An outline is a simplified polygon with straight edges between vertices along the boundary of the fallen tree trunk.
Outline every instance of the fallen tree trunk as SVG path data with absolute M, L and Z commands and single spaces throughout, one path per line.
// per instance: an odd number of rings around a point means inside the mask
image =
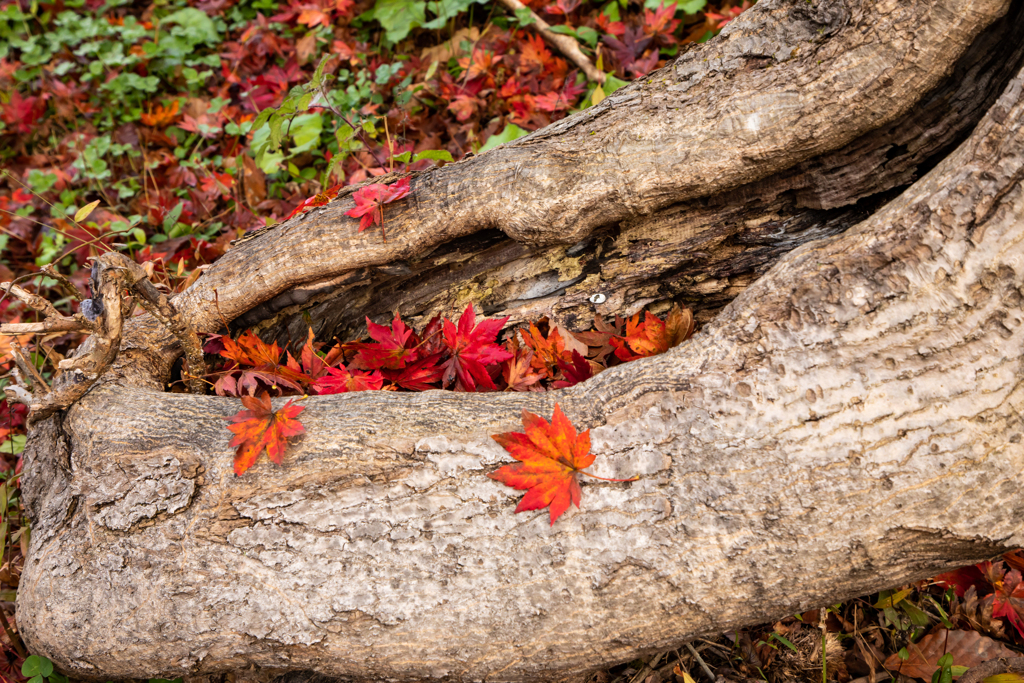
M 19 589 L 18 625 L 30 646 L 76 676 L 95 678 L 194 675 L 259 668 L 264 676 L 297 669 L 353 678 L 534 680 L 569 676 L 694 638 L 833 602 L 986 558 L 1024 543 L 1021 352 L 1024 341 L 1024 86 L 1021 2 L 768 2 L 742 15 L 724 35 L 595 107 L 512 145 L 413 179 L 413 198 L 389 214 L 388 244 L 356 233 L 347 199 L 240 243 L 174 303 L 198 331 L 215 331 L 221 317 L 287 337 L 298 332 L 299 312 L 311 311 L 323 337 L 356 327 L 362 301 L 416 317 L 482 300 L 488 310 L 586 323 L 592 292 L 607 294 L 600 313 L 624 312 L 670 296 L 696 301 L 709 280 L 706 324 L 692 340 L 662 356 L 618 366 L 576 387 L 546 394 L 361 393 L 308 399 L 305 434 L 280 468 L 261 464 L 236 479 L 223 417 L 239 410 L 236 400 L 159 392 L 182 350 L 148 317 L 129 320 L 116 365 L 83 400 L 33 426 L 23 490 L 34 521 L 31 551 Z M 508 458 L 488 435 L 517 428 L 521 408 L 549 415 L 556 400 L 579 428 L 592 427 L 597 474 L 639 482 L 585 484 L 583 506 L 549 528 L 546 513 L 513 515 L 514 493 L 483 476 Z

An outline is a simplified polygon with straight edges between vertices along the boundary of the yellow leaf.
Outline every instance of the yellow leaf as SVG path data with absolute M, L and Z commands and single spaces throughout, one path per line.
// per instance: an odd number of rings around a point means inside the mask
M 601 85 L 597 85 L 594 90 L 591 96 L 591 101 L 593 105 L 599 104 L 606 96 Z
M 673 674 L 683 679 L 683 683 L 695 683 L 695 682 L 691 675 L 687 671 L 682 668 L 681 663 L 677 663 L 673 670 Z
M 75 222 L 80 222 L 87 218 L 99 204 L 101 200 L 96 200 L 77 210 L 74 217 Z
M 883 609 L 887 607 L 894 607 L 911 593 L 913 589 L 904 589 L 893 594 L 889 598 L 884 598 L 875 603 L 874 607 L 877 609 Z
M 1024 683 L 1024 676 L 1017 673 L 1004 673 L 1002 674 L 996 674 L 984 679 L 982 683 Z

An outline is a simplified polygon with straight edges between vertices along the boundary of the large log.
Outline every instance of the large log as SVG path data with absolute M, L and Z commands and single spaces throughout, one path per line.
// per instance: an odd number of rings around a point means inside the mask
M 969 130 L 939 115 L 914 136 L 908 116 L 941 89 L 978 40 L 996 40 L 1017 73 L 1004 85 L 994 69 L 964 72 L 1004 91 L 971 104 L 983 116 L 968 138 L 926 175 L 838 237 L 810 242 L 785 256 L 705 325 L 692 340 L 664 355 L 609 370 L 574 388 L 543 394 L 367 393 L 309 398 L 305 432 L 281 468 L 261 463 L 237 479 L 223 419 L 238 401 L 155 391 L 167 380 L 180 349 L 144 318 L 129 323 L 116 368 L 67 412 L 39 421 L 32 429 L 23 491 L 34 522 L 31 550 L 19 589 L 18 625 L 31 648 L 86 679 L 296 669 L 363 679 L 534 680 L 580 673 L 702 635 L 829 603 L 968 563 L 1023 544 L 1022 346 L 1024 344 L 1024 74 L 1013 37 L 1021 35 L 1020 2 L 1001 25 L 982 35 L 1007 9 L 1005 2 L 761 2 L 721 37 L 610 100 L 516 144 L 414 179 L 415 201 L 389 215 L 389 243 L 357 237 L 346 200 L 242 243 L 174 303 L 200 331 L 263 307 L 260 317 L 284 328 L 309 291 L 372 280 L 398 258 L 415 266 L 424 252 L 493 226 L 526 247 L 493 237 L 478 252 L 523 249 L 519 258 L 537 258 L 556 241 L 573 245 L 598 230 L 625 230 L 647 219 L 684 222 L 700 207 L 699 196 L 729 197 L 725 209 L 735 212 L 760 186 L 768 195 L 790 180 L 857 167 L 862 190 L 793 180 L 791 209 L 844 210 L 876 190 L 855 150 L 879 150 L 886 135 L 926 149 L 929 131 L 959 130 L 893 176 L 893 189 Z M 508 458 L 488 435 L 517 428 L 521 408 L 549 415 L 556 400 L 579 428 L 592 427 L 597 475 L 642 476 L 631 484 L 584 483 L 583 506 L 549 527 L 545 513 L 513 515 L 515 493 L 483 475 Z M 652 297 L 626 287 L 609 313 Z M 507 294 L 494 299 L 527 314 L 540 309 Z M 709 253 L 729 264 L 728 239 L 709 242 Z M 448 307 L 420 293 L 411 308 Z M 337 313 L 334 329 L 352 325 L 352 313 Z M 658 233 L 678 245 L 694 235 Z

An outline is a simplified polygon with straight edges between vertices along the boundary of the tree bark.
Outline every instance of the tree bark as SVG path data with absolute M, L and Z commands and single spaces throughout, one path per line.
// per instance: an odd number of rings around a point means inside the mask
M 722 35 L 596 106 L 510 145 L 414 178 L 412 199 L 388 211 L 388 242 L 356 232 L 348 197 L 240 243 L 173 303 L 198 331 L 256 323 L 268 335 L 299 336 L 301 311 L 311 311 L 321 337 L 354 330 L 361 315 L 399 308 L 412 317 L 451 311 L 469 299 L 522 320 L 542 313 L 579 327 L 596 311 L 588 296 L 605 293 L 597 313 L 621 313 L 671 298 L 703 302 L 704 326 L 690 341 L 661 356 L 615 367 L 574 388 L 543 394 L 365 393 L 309 398 L 302 418 L 307 431 L 278 468 L 263 462 L 236 479 L 223 418 L 239 410 L 237 400 L 161 392 L 181 351 L 167 332 L 145 316 L 127 321 L 120 355 L 109 375 L 72 408 L 35 424 L 27 450 L 24 496 L 34 522 L 31 549 L 18 593 L 18 624 L 28 645 L 78 677 L 93 678 L 200 675 L 257 668 L 263 677 L 292 670 L 363 679 L 537 680 L 569 677 L 691 639 L 830 603 L 993 556 L 1024 543 L 1021 353 L 1024 336 L 1024 95 L 1022 4 L 981 0 L 764 2 L 740 16 Z M 591 428 L 598 476 L 642 478 L 633 483 L 584 483 L 583 505 L 549 527 L 545 512 L 513 515 L 516 493 L 483 476 L 509 458 L 488 435 L 517 429 L 522 408 L 549 415 L 557 401 L 578 428 Z

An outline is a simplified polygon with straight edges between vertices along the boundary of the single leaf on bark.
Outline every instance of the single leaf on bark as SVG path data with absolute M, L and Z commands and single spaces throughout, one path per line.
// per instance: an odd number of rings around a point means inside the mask
M 378 183 L 367 185 L 354 192 L 353 197 L 356 206 L 345 213 L 349 216 L 360 218 L 359 232 L 361 232 L 377 224 L 381 225 L 383 237 L 386 243 L 386 236 L 383 223 L 383 205 L 402 199 L 410 194 L 409 177 L 401 179 L 390 185 Z
M 308 211 L 313 208 L 327 206 L 338 194 L 342 185 L 336 185 L 307 199 L 302 202 L 284 219 L 287 220 L 299 214 Z
M 297 418 L 305 407 L 293 405 L 290 399 L 280 410 L 274 411 L 268 394 L 264 392 L 259 397 L 247 396 L 240 397 L 245 408 L 238 413 L 225 419 L 235 423 L 227 426 L 235 435 L 229 445 L 237 447 L 234 462 L 235 475 L 241 475 L 253 465 L 261 452 L 265 449 L 270 460 L 276 464 L 282 464 L 283 456 L 287 446 L 287 438 L 304 432 L 304 427 Z
M 548 507 L 551 526 L 573 503 L 579 509 L 581 490 L 577 477 L 578 473 L 607 481 L 634 481 L 635 477 L 627 480 L 605 479 L 582 471 L 592 464 L 595 457 L 590 451 L 591 446 L 589 430 L 579 433 L 556 404 L 551 422 L 524 409 L 522 415 L 525 433 L 511 432 L 491 436 L 519 463 L 504 466 L 487 476 L 515 489 L 528 491 L 516 508 L 515 513 Z

